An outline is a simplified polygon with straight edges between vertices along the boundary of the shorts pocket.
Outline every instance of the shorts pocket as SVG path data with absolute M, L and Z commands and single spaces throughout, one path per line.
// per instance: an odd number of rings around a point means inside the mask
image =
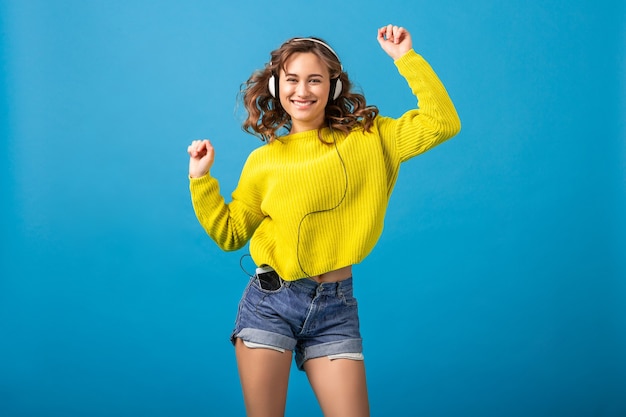
M 261 274 L 255 276 L 254 279 L 255 285 L 258 290 L 266 294 L 274 294 L 280 292 L 284 288 L 285 284 L 283 280 L 273 271 Z

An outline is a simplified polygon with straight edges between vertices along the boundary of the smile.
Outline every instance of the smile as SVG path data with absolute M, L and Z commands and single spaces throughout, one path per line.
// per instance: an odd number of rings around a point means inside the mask
M 311 100 L 291 100 L 291 101 L 296 107 L 303 108 L 309 107 L 315 103 L 317 101 Z

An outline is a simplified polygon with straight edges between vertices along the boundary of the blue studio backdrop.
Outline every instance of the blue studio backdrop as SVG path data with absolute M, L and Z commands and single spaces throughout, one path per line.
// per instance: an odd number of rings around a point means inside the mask
M 186 148 L 192 139 L 209 137 L 217 150 L 214 173 L 228 199 L 248 153 L 262 143 L 241 131 L 242 109 L 236 105 L 240 83 L 269 59 L 269 52 L 291 36 L 321 36 L 333 46 L 358 88 L 386 115 L 398 116 L 415 104 L 408 87 L 376 40 L 376 28 L 391 22 L 410 29 L 416 50 L 429 61 L 448 89 L 464 124 L 458 137 L 404 164 L 390 204 L 383 235 L 373 253 L 355 269 L 356 294 L 359 299 L 372 412 L 376 416 L 483 417 L 626 416 L 626 127 L 625 5 L 623 1 L 455 1 L 389 0 L 384 2 L 260 1 L 6 0 L 0 1 L 0 190 L 0 417 L 244 416 L 244 411 L 230 336 L 237 303 L 253 267 L 244 250 L 226 253 L 217 248 L 195 220 L 188 193 Z M 303 373 L 293 370 L 286 415 L 304 417 L 322 415 Z

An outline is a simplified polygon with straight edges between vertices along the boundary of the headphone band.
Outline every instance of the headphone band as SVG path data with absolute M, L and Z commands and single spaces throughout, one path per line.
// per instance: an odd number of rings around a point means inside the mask
M 341 70 L 343 71 L 343 67 L 341 63 L 341 61 L 338 55 L 334 50 L 334 49 L 324 42 L 318 39 L 314 38 L 295 38 L 288 42 L 309 41 L 314 42 L 323 46 L 328 50 L 334 55 L 341 66 Z

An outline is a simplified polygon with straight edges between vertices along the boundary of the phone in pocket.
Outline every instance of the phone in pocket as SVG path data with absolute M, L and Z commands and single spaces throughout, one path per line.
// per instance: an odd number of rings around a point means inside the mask
M 281 286 L 281 280 L 278 274 L 271 267 L 265 266 L 267 267 L 260 267 L 256 269 L 256 275 L 259 281 L 259 284 L 262 289 L 268 291 L 274 291 L 278 290 Z

